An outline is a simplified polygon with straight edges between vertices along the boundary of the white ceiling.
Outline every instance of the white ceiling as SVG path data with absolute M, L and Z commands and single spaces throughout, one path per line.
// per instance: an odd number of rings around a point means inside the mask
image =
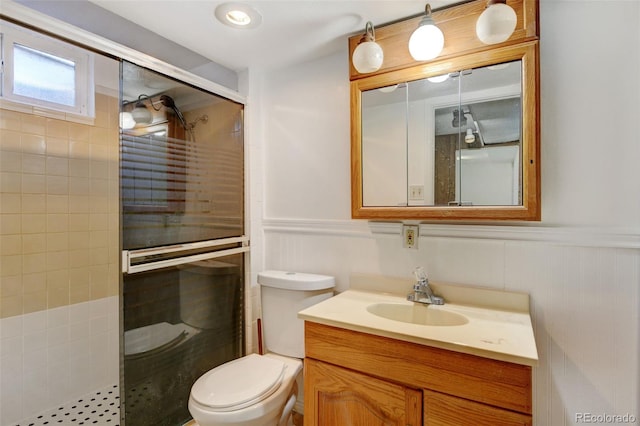
M 193 51 L 219 64 L 236 71 L 247 69 L 271 69 L 309 60 L 336 52 L 346 47 L 348 36 L 363 32 L 366 21 L 371 20 L 375 26 L 424 13 L 425 0 L 380 0 L 376 1 L 362 0 L 341 1 L 333 0 L 247 0 L 242 2 L 251 5 L 262 14 L 263 23 L 256 29 L 237 29 L 221 24 L 214 16 L 215 7 L 225 1 L 195 0 L 89 0 L 93 3 Z M 457 2 L 453 0 L 432 0 L 431 3 L 433 10 Z

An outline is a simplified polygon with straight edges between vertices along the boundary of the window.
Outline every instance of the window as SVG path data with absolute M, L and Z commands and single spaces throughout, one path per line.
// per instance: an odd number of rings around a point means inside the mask
M 85 117 L 94 117 L 93 53 L 81 48 L 24 28 L 9 23 L 1 20 L 2 54 L 2 84 L 0 88 L 0 96 L 3 100 Z

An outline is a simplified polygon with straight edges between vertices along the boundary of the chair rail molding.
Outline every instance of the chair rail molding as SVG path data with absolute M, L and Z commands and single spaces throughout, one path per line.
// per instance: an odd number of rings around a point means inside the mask
M 546 226 L 469 225 L 447 224 L 419 224 L 419 238 L 437 237 L 442 238 L 454 238 L 549 242 L 564 245 L 588 247 L 598 247 L 640 249 L 640 229 L 593 227 Z M 338 220 L 279 218 L 266 218 L 261 222 L 265 234 L 275 234 L 328 235 L 361 238 L 377 238 L 383 235 L 401 235 L 403 222 L 380 222 L 361 220 Z

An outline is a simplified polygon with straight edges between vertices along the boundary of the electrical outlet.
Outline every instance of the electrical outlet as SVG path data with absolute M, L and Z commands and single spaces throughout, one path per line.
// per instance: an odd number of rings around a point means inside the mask
M 418 225 L 402 225 L 403 248 L 407 248 L 418 249 L 418 229 L 419 229 Z

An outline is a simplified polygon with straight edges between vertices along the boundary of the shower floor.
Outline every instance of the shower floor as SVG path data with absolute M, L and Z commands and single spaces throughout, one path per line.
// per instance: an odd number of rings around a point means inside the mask
M 120 410 L 119 389 L 118 385 L 113 385 L 90 394 L 83 396 L 77 400 L 69 402 L 62 406 L 48 411 L 32 418 L 24 420 L 14 424 L 13 426 L 53 426 L 57 425 L 72 426 L 80 425 L 89 426 L 118 426 L 120 422 Z

